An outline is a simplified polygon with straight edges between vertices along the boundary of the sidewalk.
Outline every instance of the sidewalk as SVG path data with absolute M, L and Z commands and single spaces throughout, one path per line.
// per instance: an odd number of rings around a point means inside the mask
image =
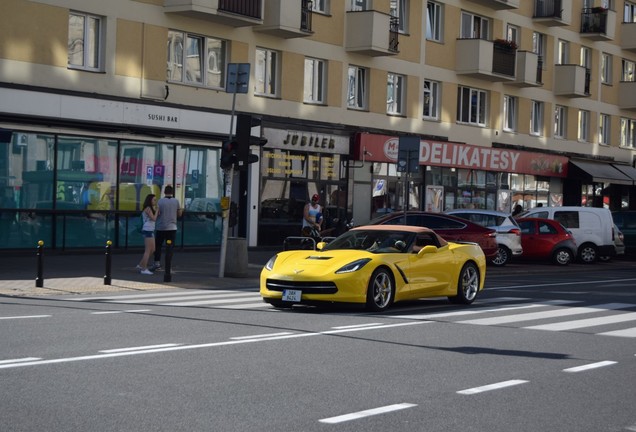
M 97 251 L 43 251 L 43 288 L 36 287 L 37 268 L 37 253 L 20 252 L 14 256 L 0 256 L 0 295 L 17 296 L 35 296 L 125 291 L 130 290 L 138 291 L 177 288 L 200 289 L 233 289 L 258 286 L 260 273 L 263 266 L 277 251 L 273 249 L 248 249 L 248 262 L 245 277 L 226 277 L 219 277 L 220 250 L 192 250 L 188 251 L 176 250 L 172 259 L 171 282 L 164 282 L 165 272 L 161 270 L 152 275 L 142 275 L 135 268 L 142 255 L 142 251 L 113 252 L 111 256 L 111 285 L 104 285 L 104 279 L 106 268 L 106 255 Z M 231 257 L 226 256 L 226 261 Z

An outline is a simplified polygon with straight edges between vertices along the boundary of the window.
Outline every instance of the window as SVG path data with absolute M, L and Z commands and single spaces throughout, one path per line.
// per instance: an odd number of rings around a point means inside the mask
M 465 87 L 459 87 L 458 91 L 457 112 L 457 121 L 459 122 L 482 126 L 486 126 L 486 111 L 487 95 L 486 91 Z
M 636 120 L 633 119 L 621 118 L 621 127 L 620 146 L 625 147 L 636 148 Z
M 486 18 L 466 12 L 462 12 L 461 17 L 461 29 L 460 38 L 473 39 L 489 39 L 489 20 Z
M 304 95 L 304 101 L 308 103 L 325 103 L 326 73 L 325 61 L 317 59 L 307 58 L 305 60 Z
M 543 125 L 543 116 L 544 108 L 543 102 L 532 100 L 531 103 L 530 135 L 540 136 L 542 135 Z
M 578 140 L 584 142 L 589 142 L 589 132 L 590 116 L 590 112 L 586 110 L 579 110 L 578 123 Z
M 442 14 L 442 5 L 436 2 L 428 1 L 427 4 L 427 17 L 426 38 L 429 40 L 438 41 L 438 42 L 442 41 L 442 25 L 443 21 Z
M 366 109 L 367 105 L 367 75 L 368 71 L 364 68 L 353 66 L 349 66 L 348 71 L 348 80 L 347 107 L 354 109 Z
M 558 57 L 557 60 L 557 64 L 568 64 L 569 60 L 569 41 L 559 40 L 558 43 L 558 48 L 557 53 Z
M 398 18 L 398 30 L 403 33 L 406 33 L 408 30 L 408 21 L 407 23 L 408 15 L 408 0 L 390 0 L 390 16 Z
M 506 34 L 506 40 L 509 41 L 514 42 L 518 47 L 520 44 L 520 42 L 519 38 L 520 34 L 520 31 L 519 27 L 509 24 L 507 25 Z
M 96 16 L 72 11 L 69 15 L 68 42 L 68 67 L 94 71 L 103 71 L 103 58 L 102 36 L 103 18 Z
M 226 41 L 222 40 L 193 35 L 177 31 L 168 31 L 167 76 L 168 81 L 200 85 L 209 87 L 220 88 L 225 86 Z
M 439 119 L 440 92 L 440 88 L 441 84 L 439 82 L 425 79 L 424 81 L 423 100 L 423 117 L 429 119 Z
M 368 10 L 369 6 L 369 0 L 351 0 L 351 11 L 363 11 Z
M 509 95 L 504 95 L 503 118 L 503 130 L 508 131 L 516 131 L 517 113 L 517 98 Z
M 313 0 L 311 4 L 311 7 L 313 11 L 318 12 L 325 14 L 329 13 L 328 9 L 329 5 L 329 0 Z
M 554 112 L 554 138 L 566 138 L 567 122 L 566 115 L 567 111 L 566 107 L 557 105 Z
M 586 69 L 590 69 L 591 67 L 591 49 L 588 47 L 582 46 L 580 50 L 580 65 L 586 68 Z
M 400 115 L 404 114 L 405 76 L 389 72 L 387 82 L 387 114 L 393 114 Z
M 636 62 L 631 61 L 623 59 L 622 62 L 622 73 L 621 80 L 627 82 L 632 82 L 636 81 L 635 71 L 636 69 Z
M 256 82 L 255 89 L 255 94 L 272 97 L 277 96 L 278 90 L 278 52 L 272 50 L 261 48 L 256 48 L 255 71 L 255 78 Z
M 625 1 L 624 8 L 624 15 L 623 22 L 628 23 L 636 23 L 636 3 Z
M 608 85 L 612 84 L 612 55 L 606 53 L 602 53 L 601 60 L 601 82 Z
M 547 41 L 546 35 L 538 32 L 533 32 L 533 52 L 539 56 L 539 61 L 542 62 L 545 57 L 546 49 L 546 39 Z
M 604 114 L 600 114 L 599 121 L 599 136 L 598 138 L 599 144 L 608 145 L 610 144 L 611 120 L 610 115 Z

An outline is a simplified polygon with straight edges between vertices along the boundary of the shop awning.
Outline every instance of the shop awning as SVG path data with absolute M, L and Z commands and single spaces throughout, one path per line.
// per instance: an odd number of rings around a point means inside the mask
M 611 164 L 585 161 L 574 160 L 570 159 L 570 165 L 575 168 L 569 173 L 571 177 L 580 177 L 585 181 L 589 183 L 593 182 L 600 183 L 609 183 L 627 185 L 633 185 L 634 183 L 633 179 L 622 172 L 615 168 Z
M 636 184 L 636 168 L 633 167 L 628 165 L 613 164 L 614 167 L 632 179 L 634 183 L 635 186 Z

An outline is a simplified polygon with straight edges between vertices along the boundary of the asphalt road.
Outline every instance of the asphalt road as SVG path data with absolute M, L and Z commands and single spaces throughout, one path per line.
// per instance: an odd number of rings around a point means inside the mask
M 397 305 L 385 314 L 373 314 L 357 310 L 301 307 L 279 312 L 260 302 L 256 285 L 224 291 L 179 290 L 31 298 L 0 298 L 0 399 L 3 431 L 63 430 L 68 431 L 485 431 L 491 432 L 560 431 L 585 432 L 636 431 L 636 262 L 612 265 L 582 266 L 567 269 L 518 267 L 488 273 L 487 289 L 471 307 L 452 306 L 444 299 L 431 299 Z

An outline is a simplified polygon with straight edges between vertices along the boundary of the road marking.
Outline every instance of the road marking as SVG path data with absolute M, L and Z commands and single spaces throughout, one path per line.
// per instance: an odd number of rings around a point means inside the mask
M 603 362 L 599 362 L 570 368 L 564 369 L 563 368 L 563 372 L 574 373 L 588 370 L 607 366 L 612 365 L 618 363 L 615 361 L 601 361 Z
M 171 296 L 184 296 L 200 294 L 205 293 L 228 293 L 234 291 L 224 290 L 201 290 L 185 291 L 181 292 L 174 292 L 168 293 L 164 292 L 156 293 L 139 294 L 122 295 L 104 296 L 86 297 L 65 299 L 63 300 L 76 301 L 105 301 L 122 299 L 141 298 L 149 298 Z
M 417 406 L 416 404 L 406 403 L 402 403 L 362 411 L 319 420 L 320 423 L 334 424 L 363 418 L 375 415 L 383 414 L 400 410 L 411 408 Z
M 460 316 L 492 312 L 497 312 L 515 310 L 528 309 L 540 307 L 548 305 L 563 305 L 576 303 L 580 303 L 580 301 L 559 300 L 552 300 L 543 302 L 527 304 L 516 306 L 499 306 L 491 308 L 472 308 L 469 310 L 465 310 L 449 312 L 409 315 L 393 315 L 389 317 L 393 318 L 422 319 L 432 319 L 436 318 Z
M 591 313 L 599 313 L 608 310 L 621 309 L 633 307 L 633 304 L 617 303 L 609 303 L 607 304 L 597 305 L 593 307 L 578 307 L 530 313 L 522 314 L 507 315 L 498 317 L 484 318 L 457 322 L 462 324 L 483 325 L 496 325 L 551 318 Z
M 231 303 L 238 303 L 253 302 L 256 297 L 255 297 L 253 293 L 248 293 L 239 295 L 248 295 L 250 298 L 237 298 L 235 297 L 227 299 L 216 299 L 219 297 L 215 297 L 211 300 L 189 301 L 185 302 L 161 303 L 157 304 L 160 306 L 190 306 L 209 305 L 213 305 Z
M 369 323 L 365 324 L 352 325 L 344 326 L 340 326 L 332 327 L 332 329 L 346 329 L 359 328 L 371 326 L 375 326 L 382 325 L 382 323 Z
M 109 353 L 126 352 L 144 350 L 156 348 L 172 347 L 182 345 L 180 344 L 163 344 L 159 345 L 155 345 L 145 346 L 133 347 L 103 350 L 98 351 L 101 353 Z
M 16 359 L 0 360 L 0 364 L 10 364 L 23 362 L 27 362 L 41 360 L 41 358 L 32 357 L 28 357 L 26 358 Z
M 166 304 L 162 302 L 167 302 L 184 301 L 177 303 L 168 303 L 165 305 L 191 305 L 198 304 L 199 302 L 193 300 L 216 298 L 239 297 L 249 296 L 254 297 L 260 296 L 256 293 L 234 292 L 219 294 L 208 291 L 207 294 L 201 295 L 190 295 L 186 296 L 176 295 L 154 298 L 150 300 L 143 298 L 130 299 L 121 301 L 117 300 L 109 300 L 108 303 L 128 304 L 149 303 Z
M 598 333 L 598 335 L 608 336 L 625 337 L 636 338 L 636 327 L 632 327 L 634 328 L 631 328 L 620 330 Z
M 529 382 L 525 380 L 511 380 L 488 385 L 462 390 L 456 393 L 466 395 L 471 395 L 480 393 L 504 388 L 517 385 L 523 384 Z
M 593 318 L 569 321 L 557 323 L 533 326 L 525 327 L 524 328 L 528 329 L 552 331 L 564 331 L 583 328 L 587 327 L 591 327 L 636 320 L 636 313 L 625 313 L 623 314 L 613 315 L 609 316 Z
M 234 340 L 257 339 L 260 338 L 276 336 L 290 335 L 294 333 L 288 332 L 279 332 L 281 333 L 263 334 L 246 336 L 232 337 L 229 339 Z
M 542 287 L 553 286 L 579 285 L 586 284 L 613 283 L 611 282 L 623 282 L 636 281 L 636 278 L 629 278 L 627 279 L 608 279 L 587 281 L 567 282 L 558 282 L 543 284 L 533 284 L 517 285 L 498 287 L 488 288 L 487 291 L 498 290 L 502 290 L 514 288 Z
M 137 351 L 115 352 L 92 355 L 44 360 L 24 361 L 26 362 L 0 365 L 0 369 L 13 368 L 18 367 L 65 363 L 128 356 L 172 351 L 218 347 L 266 341 L 300 338 L 349 332 L 372 330 L 426 324 L 426 321 L 416 321 L 412 322 L 400 323 L 380 326 L 351 329 L 331 330 L 322 332 L 300 333 L 278 336 L 274 336 L 255 339 L 233 340 L 192 345 L 185 345 L 146 349 Z
M 111 311 L 107 311 L 91 312 L 91 314 L 101 315 L 110 314 L 130 313 L 147 312 L 152 311 L 149 309 L 138 309 L 136 310 Z
M 276 312 L 280 310 L 272 308 L 271 307 L 271 306 L 261 300 L 260 302 L 256 303 L 243 304 L 223 306 L 220 306 L 217 308 L 222 309 L 246 309 L 263 308 L 267 308 L 264 310 L 269 311 L 274 311 Z
M 33 315 L 29 316 L 16 316 L 0 317 L 0 320 L 21 319 L 38 318 L 51 317 L 51 315 Z

